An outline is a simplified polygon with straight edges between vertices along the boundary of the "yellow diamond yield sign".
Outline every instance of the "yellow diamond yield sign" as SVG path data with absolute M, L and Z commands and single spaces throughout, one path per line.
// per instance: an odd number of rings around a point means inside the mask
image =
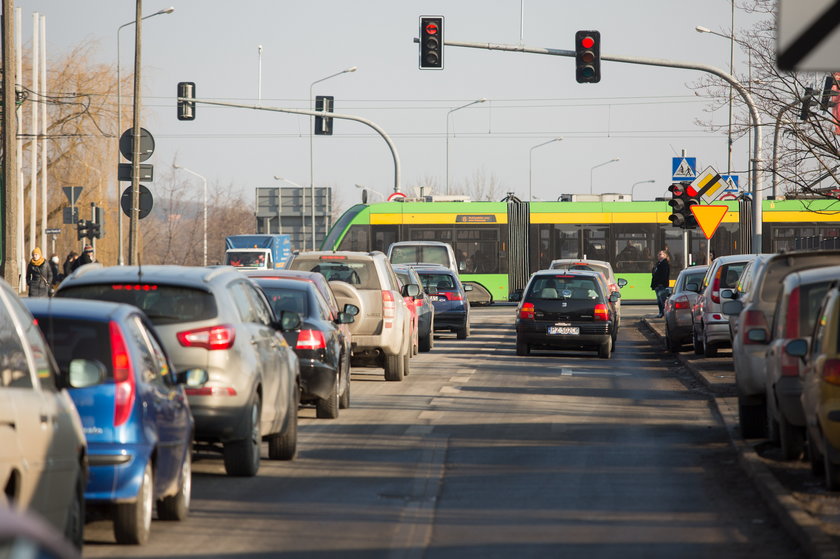
M 729 208 L 725 205 L 692 205 L 690 209 L 702 231 L 707 239 L 711 239 L 719 225 L 721 223 Z

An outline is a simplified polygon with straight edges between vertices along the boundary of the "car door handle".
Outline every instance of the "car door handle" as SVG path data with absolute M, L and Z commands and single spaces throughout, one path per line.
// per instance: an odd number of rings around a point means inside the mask
M 257 346 L 259 344 L 259 340 L 255 339 L 251 339 L 250 343 L 255 346 Z
M 4 426 L 8 426 L 10 428 L 14 430 L 16 429 L 16 424 L 14 421 L 10 420 L 8 421 L 0 421 L 0 427 Z

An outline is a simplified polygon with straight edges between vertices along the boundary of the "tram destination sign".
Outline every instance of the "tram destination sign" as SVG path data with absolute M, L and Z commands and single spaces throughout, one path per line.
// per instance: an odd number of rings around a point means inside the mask
M 455 221 L 457 223 L 496 223 L 496 216 L 492 214 L 457 214 Z

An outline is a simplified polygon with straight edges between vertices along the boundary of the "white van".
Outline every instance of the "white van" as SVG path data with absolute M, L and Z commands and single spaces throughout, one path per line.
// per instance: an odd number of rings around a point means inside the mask
M 443 266 L 452 270 L 455 274 L 459 274 L 458 266 L 453 249 L 449 244 L 437 241 L 399 241 L 391 244 L 388 250 L 388 258 L 392 264 L 434 264 Z

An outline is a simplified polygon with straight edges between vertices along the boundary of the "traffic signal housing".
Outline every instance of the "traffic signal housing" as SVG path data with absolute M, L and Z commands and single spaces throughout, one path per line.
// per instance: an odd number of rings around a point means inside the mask
M 194 99 L 196 91 L 195 82 L 179 82 L 177 86 L 177 96 L 179 99 L 177 103 L 178 111 L 178 120 L 195 120 L 195 103 L 190 101 L 182 100 L 180 98 Z
M 691 211 L 691 206 L 699 204 L 697 193 L 688 183 L 673 183 L 668 189 L 672 194 L 672 198 L 668 202 L 672 209 L 672 213 L 668 218 L 674 227 L 678 227 L 686 229 L 693 229 L 697 227 L 696 219 Z
M 333 117 L 328 117 L 316 116 L 314 120 L 314 135 L 333 135 Z M 315 103 L 315 112 L 333 112 L 334 106 L 334 96 L 316 96 Z
M 443 30 L 444 20 L 443 16 L 422 16 L 420 19 L 420 60 L 419 65 L 420 69 L 443 69 Z
M 80 240 L 88 238 L 90 235 L 90 223 L 86 220 L 78 220 L 77 225 L 77 239 Z
M 600 79 L 600 32 L 592 30 L 576 31 L 575 42 L 576 80 L 579 83 L 598 83 Z
M 805 87 L 804 93 L 802 99 L 802 105 L 800 114 L 799 118 L 803 121 L 807 120 L 811 114 L 811 108 L 814 102 L 814 89 L 810 87 Z

